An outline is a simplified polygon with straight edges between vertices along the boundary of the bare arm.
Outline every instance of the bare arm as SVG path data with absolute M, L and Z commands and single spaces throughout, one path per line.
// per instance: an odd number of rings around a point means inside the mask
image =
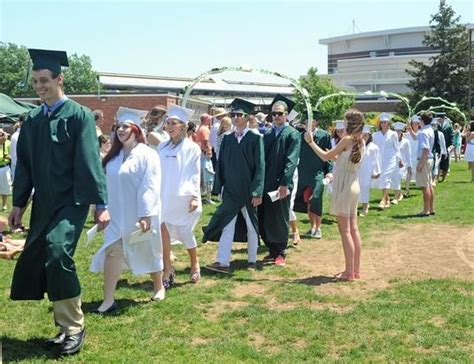
M 314 152 L 324 161 L 334 160 L 335 158 L 345 150 L 352 144 L 352 140 L 349 136 L 345 136 L 334 148 L 326 151 L 323 150 L 314 142 L 312 133 L 305 132 L 305 140 Z

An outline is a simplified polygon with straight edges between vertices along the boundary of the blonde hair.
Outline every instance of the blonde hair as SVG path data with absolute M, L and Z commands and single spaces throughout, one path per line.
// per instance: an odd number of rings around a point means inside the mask
M 226 116 L 222 118 L 217 134 L 220 135 L 224 132 L 224 127 L 229 127 L 229 129 L 232 125 L 232 123 L 231 118 Z M 228 130 L 227 128 L 226 132 Z
M 361 148 L 362 150 L 363 140 L 362 135 L 364 124 L 364 118 L 363 113 L 356 109 L 348 109 L 344 115 L 344 119 L 346 120 L 346 134 L 350 136 L 353 142 L 353 145 L 350 157 L 351 162 L 355 164 L 360 163 L 362 156 Z

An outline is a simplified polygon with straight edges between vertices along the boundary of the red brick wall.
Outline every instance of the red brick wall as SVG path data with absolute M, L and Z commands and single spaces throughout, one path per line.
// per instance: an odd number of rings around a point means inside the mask
M 97 95 L 67 95 L 72 99 L 81 104 L 93 110 L 99 109 L 104 112 L 104 123 L 101 128 L 104 133 L 109 133 L 114 122 L 115 122 L 114 117 L 119 106 L 120 106 L 143 110 L 149 110 L 159 104 L 167 107 L 177 103 L 177 97 L 169 95 L 104 95 L 99 98 Z

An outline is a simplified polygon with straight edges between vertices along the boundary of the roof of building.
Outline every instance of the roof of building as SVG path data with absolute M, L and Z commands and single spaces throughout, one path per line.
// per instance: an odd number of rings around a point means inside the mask
M 346 41 L 356 39 L 383 36 L 398 34 L 416 33 L 423 32 L 428 32 L 431 28 L 428 26 L 420 26 L 416 27 L 412 27 L 392 29 L 382 30 L 376 31 L 364 32 L 353 34 L 332 37 L 320 39 L 319 44 L 327 45 L 331 43 L 342 41 Z M 467 29 L 474 29 L 474 22 L 466 24 Z
M 99 73 L 98 77 L 101 84 L 110 87 L 150 88 L 174 91 L 180 91 L 193 82 L 193 78 L 168 77 L 109 73 Z M 294 88 L 289 84 L 240 81 L 234 81 L 222 79 L 216 77 L 212 77 L 198 83 L 194 88 L 195 92 L 203 91 L 208 92 L 218 92 L 268 94 L 274 94 L 278 93 L 288 95 L 292 95 Z

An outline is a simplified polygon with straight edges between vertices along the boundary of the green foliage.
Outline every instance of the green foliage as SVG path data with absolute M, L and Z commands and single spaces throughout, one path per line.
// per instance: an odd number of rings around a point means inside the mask
M 311 67 L 305 76 L 300 77 L 299 81 L 302 86 L 308 91 L 310 100 L 312 107 L 315 107 L 320 97 L 326 96 L 341 91 L 327 78 L 323 78 L 317 75 L 317 68 Z M 318 109 L 320 124 L 323 128 L 328 128 L 336 119 L 342 119 L 345 111 L 353 105 L 355 99 L 345 96 L 347 97 L 333 97 L 323 102 Z M 294 98 L 297 104 L 296 109 L 300 114 L 305 115 L 306 109 L 304 101 L 302 96 L 299 92 L 295 91 Z
M 12 97 L 31 97 L 36 96 L 29 79 L 27 81 L 27 71 L 30 75 L 31 62 L 26 47 L 17 45 L 12 43 L 4 43 L 0 42 L 0 73 L 2 76 L 0 79 L 0 92 L 4 93 Z M 70 94 L 93 93 L 97 91 L 96 73 L 92 68 L 90 57 L 84 55 L 80 56 L 76 54 L 73 54 L 68 56 L 69 62 L 69 66 L 64 72 L 65 78 L 64 87 L 66 93 Z
M 468 81 L 468 62 L 469 48 L 468 33 L 465 26 L 459 23 L 460 17 L 456 15 L 451 6 L 447 5 L 445 1 L 441 0 L 438 13 L 433 15 L 430 21 L 431 32 L 425 36 L 423 44 L 434 49 L 439 50 L 440 54 L 430 58 L 430 64 L 425 64 L 414 60 L 410 62 L 411 68 L 406 72 L 415 79 L 409 81 L 409 86 L 413 89 L 414 93 L 412 99 L 413 105 L 420 100 L 422 96 L 438 96 L 457 103 L 461 109 L 467 109 Z
M 30 96 L 34 96 L 35 94 L 30 83 L 27 82 L 26 75 L 30 61 L 30 60 L 26 47 L 18 46 L 12 43 L 6 43 L 0 42 L 0 74 L 2 75 L 0 78 L 0 92 L 6 94 L 11 97 Z
M 68 57 L 69 63 L 69 67 L 64 72 L 65 79 L 64 84 L 65 92 L 70 94 L 93 93 L 97 91 L 98 84 L 97 81 L 97 73 L 93 70 L 90 57 L 84 55 L 80 56 L 76 54 L 73 54 Z

